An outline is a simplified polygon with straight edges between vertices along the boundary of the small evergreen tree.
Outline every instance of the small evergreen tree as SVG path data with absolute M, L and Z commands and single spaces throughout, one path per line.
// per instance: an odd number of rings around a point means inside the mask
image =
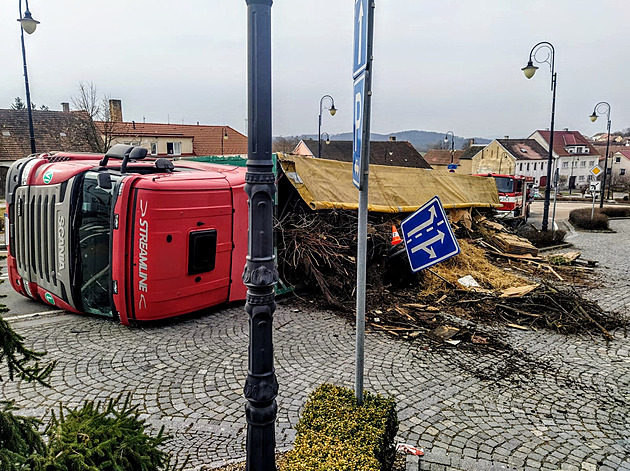
M 16 97 L 13 103 L 12 105 L 11 103 L 11 109 L 14 110 L 24 110 L 27 108 L 25 103 L 24 102 L 20 97 Z

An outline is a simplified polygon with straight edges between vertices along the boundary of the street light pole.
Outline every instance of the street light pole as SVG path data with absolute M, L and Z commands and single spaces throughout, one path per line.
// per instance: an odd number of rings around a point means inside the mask
M 26 95 L 26 101 L 30 140 L 31 154 L 36 153 L 36 142 L 35 142 L 31 103 L 30 92 L 28 77 L 26 55 L 25 51 L 24 32 L 25 31 L 29 34 L 33 33 L 40 22 L 32 18 L 28 5 L 28 0 L 25 0 L 26 10 L 23 17 L 22 14 L 22 1 L 19 0 L 19 14 L 20 18 L 16 21 L 19 21 L 21 25 L 21 42 L 24 74 Z
M 221 155 L 224 156 L 224 141 L 228 139 L 228 135 L 225 127 L 222 128 L 221 147 Z
M 248 287 L 245 309 L 249 317 L 248 371 L 244 387 L 244 395 L 247 401 L 245 409 L 247 424 L 246 455 L 246 471 L 275 471 L 275 425 L 277 414 L 277 401 L 278 385 L 275 373 L 273 351 L 273 314 L 276 308 L 274 289 L 278 277 L 273 250 L 273 203 L 276 190 L 272 153 L 271 47 L 271 12 L 272 0 L 246 0 L 248 13 L 248 154 L 245 190 L 249 198 L 249 209 L 248 254 L 243 276 L 244 284 Z
M 453 131 L 447 131 L 446 136 L 445 134 L 444 142 L 448 142 L 448 137 L 450 133 L 451 137 L 451 150 L 450 148 L 451 157 L 450 164 L 452 165 L 454 162 L 454 135 Z M 448 169 L 450 172 L 454 172 L 453 168 Z
M 611 127 L 610 110 L 611 112 L 610 104 L 606 102 L 599 102 L 594 108 L 593 114 L 590 117 L 591 121 L 594 122 L 598 119 L 598 109 L 602 107 L 604 111 L 599 111 L 599 114 L 605 113 L 607 117 L 607 144 L 605 157 L 605 161 L 604 176 L 601 188 L 600 208 L 604 207 L 603 206 L 604 197 L 606 184 L 606 180 L 608 176 L 608 158 L 610 142 L 610 133 Z
M 547 171 L 547 177 L 544 204 L 542 226 L 542 232 L 548 231 L 548 222 L 550 201 L 551 189 L 551 170 L 553 162 L 554 121 L 555 117 L 556 87 L 557 77 L 555 71 L 555 49 L 551 43 L 544 41 L 536 44 L 530 52 L 528 64 L 522 69 L 527 79 L 531 79 L 534 75 L 538 67 L 533 65 L 533 61 L 540 64 L 546 63 L 550 66 L 551 74 L 552 105 L 549 147 Z M 542 50 L 547 50 L 547 55 L 543 60 L 539 60 L 535 55 Z
M 329 95 L 325 95 L 320 99 L 319 116 L 318 141 L 318 158 L 321 158 L 321 135 L 322 115 L 323 109 L 329 110 L 331 116 L 335 115 L 337 110 L 335 107 L 333 97 Z M 331 107 L 324 107 L 323 104 L 325 98 L 329 99 L 331 103 Z

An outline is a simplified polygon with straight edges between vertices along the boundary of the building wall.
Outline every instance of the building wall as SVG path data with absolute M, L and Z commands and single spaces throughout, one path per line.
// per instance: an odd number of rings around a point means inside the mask
M 474 156 L 473 155 L 471 166 L 471 173 L 475 174 L 480 173 L 489 173 L 514 174 L 515 168 L 515 160 L 499 142 L 494 140 Z
M 157 144 L 157 155 L 167 156 L 168 143 L 179 143 L 180 145 L 181 151 L 179 155 L 193 155 L 193 137 L 187 137 L 178 136 L 164 137 L 123 136 L 119 136 L 112 138 L 111 144 L 124 144 L 140 146 L 146 148 L 151 156 L 152 144 Z
M 540 160 L 517 160 L 515 167 L 515 175 L 530 176 L 534 178 L 534 184 L 541 187 L 541 178 L 546 177 L 547 173 L 547 159 L 542 159 Z M 552 177 L 553 179 L 553 172 Z

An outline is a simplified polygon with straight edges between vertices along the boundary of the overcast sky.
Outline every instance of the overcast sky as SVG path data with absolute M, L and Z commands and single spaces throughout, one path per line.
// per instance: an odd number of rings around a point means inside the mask
M 413 129 L 444 132 L 450 130 L 463 137 L 525 137 L 535 130 L 549 128 L 551 107 L 550 72 L 544 63 L 533 79 L 527 80 L 522 73 L 532 47 L 539 41 L 550 41 L 556 48 L 557 96 L 556 129 L 567 127 L 589 135 L 605 131 L 605 118 L 593 124 L 588 118 L 599 100 L 611 103 L 612 130 L 630 127 L 630 35 L 626 28 L 630 19 L 630 0 L 376 0 L 375 21 L 372 132 L 387 133 Z M 190 0 L 182 2 L 150 0 L 29 0 L 32 16 L 41 22 L 33 36 L 25 35 L 32 102 L 58 109 L 76 93 L 79 81 L 94 82 L 100 92 L 122 100 L 124 120 L 227 125 L 246 132 L 246 0 Z M 317 133 L 320 97 L 331 94 L 339 111 L 334 117 L 324 115 L 322 130 L 331 134 L 352 131 L 352 0 L 276 0 L 272 8 L 273 74 L 273 135 Z M 25 97 L 18 21 L 18 0 L 6 0 L 0 3 L 0 108 L 8 108 L 16 96 Z

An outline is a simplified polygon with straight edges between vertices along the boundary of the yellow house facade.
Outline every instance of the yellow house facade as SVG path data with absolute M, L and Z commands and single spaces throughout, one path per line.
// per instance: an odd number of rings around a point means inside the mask
M 472 158 L 471 173 L 475 174 L 484 173 L 495 173 L 512 175 L 515 174 L 516 160 L 499 142 L 498 140 L 494 140 L 484 148 L 475 154 Z

